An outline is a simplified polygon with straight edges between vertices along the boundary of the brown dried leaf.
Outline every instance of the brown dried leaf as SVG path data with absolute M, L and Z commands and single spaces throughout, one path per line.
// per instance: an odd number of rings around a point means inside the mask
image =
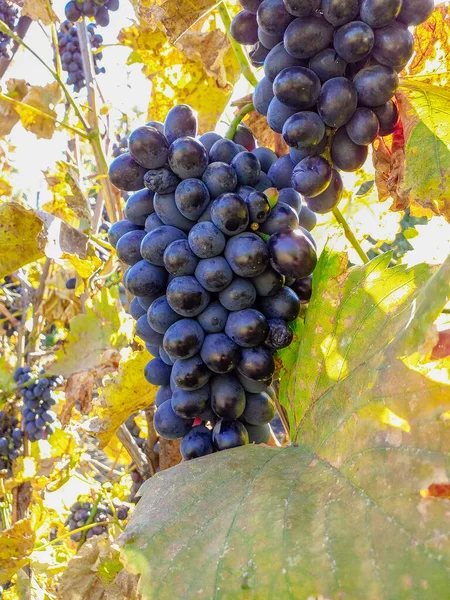
M 43 210 L 60 218 L 72 226 L 83 230 L 90 226 L 91 220 L 91 210 L 87 199 L 82 190 L 76 171 L 66 162 L 61 161 L 56 162 L 56 169 L 51 171 L 45 171 L 44 174 L 49 190 L 53 196 L 52 200 L 43 205 Z
M 0 136 L 8 135 L 12 130 L 15 125 L 19 122 L 20 118 L 18 113 L 15 109 L 15 105 L 9 102 L 0 99 Z M 16 100 L 21 101 L 27 95 L 29 87 L 25 80 L 11 79 L 7 81 L 6 86 L 8 91 L 5 95 Z
M 201 63 L 208 75 L 215 78 L 219 87 L 224 88 L 228 86 L 225 66 L 223 60 L 230 46 L 226 35 L 217 29 L 207 32 L 187 32 L 176 42 L 176 47 L 190 59 Z
M 51 0 L 24 0 L 23 3 L 22 15 L 27 16 L 34 20 L 38 20 L 47 26 L 58 22 L 59 20 L 52 7 Z

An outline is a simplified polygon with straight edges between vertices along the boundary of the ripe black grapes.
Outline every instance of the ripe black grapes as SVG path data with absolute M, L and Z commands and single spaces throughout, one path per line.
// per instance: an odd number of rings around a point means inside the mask
M 68 20 L 72 22 L 76 22 L 82 17 L 94 18 L 97 25 L 104 27 L 108 25 L 110 21 L 109 11 L 117 11 L 119 7 L 119 0 L 70 0 L 65 7 L 65 15 Z
M 6 470 L 9 477 L 12 475 L 12 463 L 19 457 L 21 448 L 23 443 L 23 432 L 19 425 L 19 421 L 10 410 L 0 410 L 0 473 Z
M 293 336 L 288 323 L 297 317 L 306 294 L 301 299 L 287 283 L 310 277 L 317 260 L 314 244 L 299 226 L 299 214 L 305 209 L 300 194 L 289 185 L 294 165 L 289 156 L 279 158 L 268 148 L 257 148 L 249 131 L 242 129 L 234 142 L 210 132 L 197 139 L 196 116 L 189 107 L 182 105 L 173 108 L 168 114 L 162 130 L 148 124 L 140 127 L 130 135 L 127 152 L 117 157 L 110 166 L 110 179 L 118 188 L 137 191 L 127 200 L 124 219 L 110 228 L 109 238 L 122 261 L 130 265 L 123 277 L 124 287 L 135 296 L 129 310 L 136 321 L 136 333 L 152 356 L 145 368 L 144 374 L 148 382 L 158 386 L 154 422 L 157 433 L 168 440 L 182 438 L 181 451 L 185 460 L 267 438 L 267 424 L 274 417 L 273 402 L 267 394 L 275 372 L 274 352 L 290 344 Z M 318 127 L 305 138 L 309 144 L 322 141 L 326 128 L 315 113 L 310 120 Z M 267 10 L 281 11 L 281 3 L 264 0 Z M 264 193 L 281 182 L 278 201 L 271 205 L 275 190 Z M 319 94 L 320 82 L 314 73 L 309 78 L 315 86 L 314 96 Z M 155 183 L 171 187 L 155 193 Z M 332 178 L 332 169 L 325 160 L 326 176 Z
M 84 501 L 80 496 L 77 501 L 71 506 L 69 514 L 65 522 L 65 527 L 74 532 L 70 537 L 74 542 L 80 542 L 84 533 L 86 540 L 99 535 L 107 535 L 108 531 L 108 524 L 104 521 L 112 521 L 115 515 L 119 521 L 124 521 L 128 519 L 129 507 L 117 501 L 112 502 L 114 509 L 105 502 L 95 504 L 91 501 Z M 92 528 L 82 531 L 75 531 L 87 525 L 88 519 L 92 524 Z
M 10 29 L 14 31 L 18 17 L 19 12 L 16 6 L 15 6 L 7 0 L 0 0 L 0 18 Z M 6 34 L 0 31 L 0 56 L 1 56 L 9 60 L 10 56 L 10 52 L 11 38 Z

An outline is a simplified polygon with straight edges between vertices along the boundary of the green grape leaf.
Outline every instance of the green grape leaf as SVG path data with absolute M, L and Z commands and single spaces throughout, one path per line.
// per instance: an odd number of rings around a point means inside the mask
M 443 597 L 450 587 L 448 498 L 435 490 L 448 489 L 450 478 L 450 442 L 449 427 L 450 391 L 449 362 L 429 361 L 426 349 L 430 332 L 449 295 L 450 257 L 438 270 L 423 265 L 410 269 L 399 267 L 388 269 L 390 254 L 378 258 L 364 266 L 347 269 L 347 257 L 325 248 L 314 275 L 314 294 L 304 323 L 296 323 L 296 343 L 282 354 L 280 401 L 289 415 L 292 437 L 297 444 L 287 448 L 243 447 L 184 463 L 147 481 L 139 504 L 121 540 L 126 567 L 141 576 L 140 590 L 144 599 L 160 600 L 194 597 L 199 600 L 270 600 L 353 599 L 375 600 L 432 600 Z

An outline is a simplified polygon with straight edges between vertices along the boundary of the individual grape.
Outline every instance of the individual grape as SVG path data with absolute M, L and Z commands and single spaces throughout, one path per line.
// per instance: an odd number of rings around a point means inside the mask
M 230 284 L 230 285 L 219 293 L 219 299 L 222 305 L 229 311 L 243 310 L 252 306 L 256 299 L 256 291 L 252 283 L 248 279 L 240 278 L 235 278 Z
M 360 14 L 361 20 L 367 23 L 370 27 L 375 28 L 383 27 L 395 19 L 399 14 L 402 4 L 402 0 L 362 0 L 360 8 Z
M 322 0 L 322 12 L 325 19 L 335 27 L 339 27 L 348 23 L 356 18 L 359 12 L 359 5 L 358 0 Z
M 163 362 L 171 367 L 173 367 L 175 361 L 170 357 L 164 349 L 163 345 L 159 346 L 159 356 Z
M 172 373 L 172 379 L 178 388 L 183 390 L 194 391 L 199 389 L 207 384 L 211 376 L 211 372 L 203 362 L 199 354 L 197 354 L 190 358 L 183 360 L 176 360 L 173 366 Z
M 240 418 L 245 423 L 252 425 L 263 425 L 269 423 L 274 418 L 276 411 L 275 403 L 267 393 L 263 392 L 256 394 L 246 394 L 246 402 L 245 409 Z
M 169 327 L 164 336 L 163 342 L 164 348 L 170 357 L 174 359 L 187 359 L 197 354 L 202 346 L 205 337 L 203 330 L 197 321 L 193 319 L 182 319 Z
M 286 49 L 289 54 L 297 58 L 304 59 L 309 59 L 313 57 L 317 54 L 331 45 L 333 39 L 334 27 L 323 18 L 316 16 L 307 16 L 309 17 L 298 18 L 288 25 L 284 34 L 284 44 Z
M 185 317 L 194 317 L 201 313 L 209 303 L 210 299 L 210 295 L 193 276 L 181 276 L 175 278 L 168 284 L 166 292 L 167 300 L 172 309 L 179 314 Z
M 297 112 L 297 110 L 289 107 L 284 104 L 274 97 L 270 102 L 267 111 L 267 121 L 270 128 L 277 133 L 282 133 L 283 126 L 288 119 Z M 266 114 L 260 111 L 258 111 L 262 114 Z M 272 168 L 274 163 L 269 167 Z M 277 160 L 280 160 L 284 157 L 282 157 Z
M 227 261 L 221 256 L 211 258 L 203 259 L 199 262 L 195 271 L 195 276 L 199 283 L 209 292 L 219 292 L 229 285 L 233 278 L 233 273 Z
M 260 231 L 266 235 L 270 235 L 274 233 L 288 229 L 296 229 L 298 226 L 298 216 L 294 209 L 290 206 L 279 201 L 271 211 L 269 216 L 261 226 Z
M 277 160 L 277 156 L 271 149 L 263 147 L 257 147 L 253 152 L 258 159 L 262 170 L 267 173 L 273 163 Z
M 85 0 L 82 5 L 82 13 L 87 17 L 95 17 L 98 9 L 99 8 L 97 4 L 92 0 Z
M 350 120 L 345 127 L 348 135 L 355 144 L 362 145 L 368 145 L 374 142 L 379 133 L 379 122 L 375 113 L 371 110 L 367 108 L 358 108 Z
M 181 239 L 187 239 L 187 235 L 182 231 L 174 227 L 164 225 L 146 234 L 142 240 L 140 249 L 142 257 L 143 258 L 152 264 L 159 266 L 164 266 L 164 262 L 163 258 L 165 250 L 173 241 Z
M 254 277 L 263 272 L 268 264 L 268 253 L 266 243 L 257 235 L 250 232 L 245 232 L 229 239 L 225 248 L 225 257 L 234 273 L 240 277 Z
M 239 185 L 236 190 L 236 192 L 242 199 L 246 201 L 249 195 L 254 192 L 256 191 L 254 187 L 250 186 L 243 185 Z
M 434 10 L 434 4 L 433 0 L 403 0 L 400 12 L 398 16 L 398 20 L 408 26 L 416 26 L 427 20 Z
M 222 137 L 222 136 L 215 132 L 207 132 L 199 137 L 199 140 L 205 148 L 208 153 L 208 155 L 210 151 L 215 142 L 223 138 Z
M 147 312 L 153 302 L 158 298 L 162 296 L 161 291 L 158 291 L 154 293 L 149 295 L 139 296 L 137 297 L 138 303 L 142 306 L 140 307 L 144 308 Z
M 305 201 L 309 209 L 316 213 L 324 214 L 329 212 L 338 205 L 342 197 L 343 191 L 343 184 L 341 176 L 336 169 L 332 169 L 332 175 L 330 184 L 325 191 L 313 198 L 305 198 Z
M 393 132 L 398 121 L 398 110 L 396 105 L 391 99 L 390 101 L 380 106 L 374 107 L 373 106 L 371 110 L 374 112 L 378 119 L 380 128 L 379 129 L 379 135 L 384 136 L 391 135 Z
M 183 437 L 191 428 L 193 423 L 193 419 L 186 419 L 179 416 L 173 411 L 171 400 L 167 400 L 160 405 L 155 412 L 154 419 L 154 427 L 156 432 L 162 437 L 166 439 L 173 440 Z
M 374 65 L 362 69 L 355 77 L 353 81 L 357 91 L 359 104 L 368 107 L 373 107 L 380 106 L 388 102 L 393 96 L 398 86 L 398 75 L 392 68 L 381 65 Z
M 254 45 L 258 40 L 258 27 L 255 14 L 246 10 L 242 10 L 233 18 L 230 29 L 231 36 L 241 45 Z
M 269 178 L 267 174 L 261 171 L 260 179 L 259 180 L 255 186 L 255 191 L 259 191 L 265 193 L 268 189 L 273 187 L 273 183 L 271 179 Z
M 267 218 L 271 210 L 269 202 L 266 195 L 261 192 L 253 191 L 248 194 L 245 200 L 248 210 L 249 216 L 249 220 L 251 224 L 260 224 L 264 222 Z
M 313 156 L 303 159 L 294 169 L 292 179 L 292 187 L 301 194 L 309 197 L 313 197 L 318 195 L 325 191 L 330 184 L 332 174 L 331 167 L 327 160 L 320 156 Z
M 397 22 L 392 22 L 384 27 L 380 28 L 375 31 L 375 42 L 373 50 L 373 57 L 381 64 L 390 67 L 402 67 L 408 63 L 412 56 L 414 51 L 414 38 L 412 34 L 404 24 Z
M 224 333 L 218 333 L 214 334 L 209 334 L 205 336 L 203 344 L 200 353 L 202 359 L 209 369 L 215 373 L 224 374 L 230 372 L 236 367 L 241 355 L 239 347 Z
M 107 10 L 113 11 L 113 12 L 118 10 L 119 8 L 119 0 L 107 0 L 106 4 L 104 5 L 109 9 Z
M 136 191 L 144 188 L 144 176 L 147 170 L 136 162 L 135 162 L 130 153 L 124 153 L 114 159 L 109 168 L 109 178 L 112 184 L 119 189 L 125 191 Z
M 144 229 L 146 233 L 148 233 L 153 230 L 164 225 L 164 224 L 156 214 L 157 213 L 151 213 L 146 219 Z
M 231 374 L 224 374 L 214 376 L 211 381 L 211 408 L 218 417 L 231 420 L 235 420 L 241 416 L 245 408 L 246 397 L 244 389 L 235 375 Z
M 144 315 L 145 315 L 147 311 L 143 308 L 141 306 L 139 303 L 137 298 L 133 298 L 130 303 L 129 307 L 129 311 L 128 311 L 135 320 L 140 319 L 138 318 Z
M 119 259 L 127 265 L 134 265 L 142 260 L 140 249 L 141 243 L 146 235 L 145 231 L 139 230 L 132 230 L 122 236 L 117 243 L 116 248 L 116 252 Z
M 224 162 L 211 162 L 208 166 L 202 176 L 202 180 L 208 189 L 210 195 L 213 199 L 225 193 L 231 193 L 236 189 L 237 183 L 237 177 L 236 172 L 232 166 Z
M 145 173 L 144 180 L 144 185 L 149 189 L 160 194 L 168 194 L 174 191 L 181 180 L 168 168 L 164 167 L 162 168 L 149 170 Z
M 163 340 L 163 336 L 152 328 L 148 322 L 146 315 L 145 315 L 136 320 L 136 335 L 140 338 L 145 342 L 152 345 L 160 345 Z
M 220 196 L 212 203 L 211 210 L 211 220 L 218 229 L 228 236 L 233 236 L 242 232 L 247 228 L 249 221 L 249 216 L 247 206 L 244 200 L 238 194 L 232 193 L 225 193 Z
M 127 219 L 136 225 L 143 227 L 145 224 L 147 216 L 154 212 L 154 208 L 153 203 L 154 193 L 147 189 L 143 189 L 134 193 L 128 198 L 125 206 L 124 213 Z
M 255 155 L 250 152 L 247 151 L 238 153 L 232 160 L 231 165 L 236 172 L 238 184 L 243 185 L 248 185 L 252 186 L 258 182 L 261 172 L 261 167 L 259 162 Z
M 127 233 L 134 231 L 140 230 L 140 226 L 136 225 L 130 221 L 126 219 L 118 221 L 111 226 L 108 232 L 108 240 L 111 245 L 115 248 L 120 238 Z
M 277 161 L 273 163 L 268 173 L 269 178 L 273 182 L 273 186 L 279 189 L 291 186 L 291 181 L 292 175 L 294 168 L 294 164 L 291 159 L 289 155 L 285 155 L 280 157 Z
M 291 56 L 285 49 L 282 41 L 271 49 L 264 62 L 264 73 L 266 78 L 272 82 L 273 82 L 278 74 L 285 68 L 299 66 L 306 66 L 303 61 Z
M 342 57 L 338 55 L 334 49 L 328 48 L 319 53 L 310 60 L 309 65 L 309 69 L 316 73 L 322 83 L 326 82 L 330 79 L 343 77 L 345 74 L 347 63 Z
M 81 18 L 82 14 L 76 1 L 77 0 L 72 0 L 66 4 L 65 9 L 65 13 L 66 19 L 67 19 L 72 22 L 76 22 L 77 21 Z
M 225 247 L 226 242 L 224 234 L 211 222 L 207 221 L 195 224 L 189 233 L 188 239 L 190 247 L 193 253 L 200 258 L 212 258 L 221 254 Z
M 293 19 L 293 17 L 286 9 L 282 0 L 263 0 L 259 6 L 257 12 L 257 21 L 258 25 L 262 31 L 270 35 L 282 35 L 289 24 Z
M 300 310 L 300 302 L 297 296 L 293 290 L 287 286 L 283 286 L 275 295 L 259 298 L 259 306 L 261 311 L 267 319 L 282 319 L 285 321 L 293 321 L 298 317 Z
M 147 169 L 157 169 L 164 166 L 167 162 L 169 151 L 169 145 L 163 134 L 154 127 L 142 126 L 134 130 L 129 137 L 129 150 L 131 155 L 136 162 Z
M 291 187 L 283 188 L 278 191 L 278 203 L 286 204 L 292 208 L 298 215 L 302 208 L 302 200 L 300 194 Z
M 324 123 L 329 126 L 335 128 L 341 127 L 351 119 L 358 105 L 358 98 L 355 86 L 347 79 L 343 77 L 338 77 L 327 81 L 323 84 L 317 106 L 319 114 Z
M 156 193 L 153 202 L 155 211 L 157 215 L 165 225 L 170 225 L 179 229 L 185 232 L 189 232 L 192 227 L 193 222 L 185 217 L 178 209 L 176 203 L 174 193 L 160 194 L 162 193 Z
M 313 13 L 320 8 L 320 0 L 283 0 L 287 11 L 294 16 L 299 17 L 304 17 L 309 16 Z
M 355 171 L 362 167 L 366 160 L 368 155 L 368 150 L 367 146 L 361 146 L 354 143 L 348 135 L 345 128 L 341 128 L 334 135 L 331 147 L 331 158 L 334 165 L 341 170 L 349 172 Z
M 155 403 L 156 407 L 158 407 L 164 402 L 171 399 L 172 395 L 172 391 L 171 390 L 170 385 L 166 386 L 160 386 L 157 391 L 155 397 Z
M 252 66 L 256 68 L 263 67 L 265 59 L 269 53 L 270 49 L 266 48 L 259 40 L 252 48 L 249 52 L 249 59 Z
M 184 239 L 180 239 L 171 243 L 164 252 L 163 259 L 166 270 L 171 274 L 176 276 L 191 275 L 195 272 L 199 260 L 196 255 L 192 252 L 188 241 Z
M 312 291 L 312 276 L 310 276 L 303 278 L 298 279 L 290 286 L 298 296 L 301 303 L 307 303 L 311 299 Z
M 141 260 L 128 269 L 126 283 L 125 287 L 130 293 L 136 296 L 151 296 L 160 292 L 164 289 L 167 281 L 167 274 L 165 270 L 160 267 L 152 265 L 145 260 Z
M 182 179 L 195 178 L 200 178 L 208 165 L 208 156 L 205 148 L 199 141 L 190 137 L 182 137 L 175 140 L 171 145 L 169 149 L 168 162 L 170 167 L 175 174 Z
M 254 151 L 256 146 L 254 137 L 250 130 L 246 126 L 242 124 L 239 124 L 233 137 L 233 140 L 236 144 L 244 146 L 247 151 L 252 152 Z
M 295 114 L 286 121 L 283 127 L 282 134 L 285 141 L 290 147 L 299 148 L 314 146 L 320 143 L 325 134 L 325 127 L 324 123 L 318 114 L 308 111 L 304 111 Z
M 211 302 L 205 310 L 201 314 L 197 316 L 197 319 L 204 331 L 208 333 L 219 333 L 224 331 L 229 312 L 218 302 Z
M 228 317 L 225 329 L 226 335 L 241 347 L 250 347 L 257 346 L 263 343 L 267 336 L 268 330 L 266 319 L 263 314 L 256 310 L 252 309 L 246 309 L 244 310 L 231 312 Z
M 235 156 L 240 152 L 238 145 L 232 141 L 227 139 L 220 139 L 213 145 L 209 153 L 209 157 L 210 163 L 219 162 L 230 164 Z
M 321 87 L 319 78 L 314 72 L 305 67 L 298 66 L 285 68 L 277 75 L 273 83 L 273 90 L 276 97 L 280 102 L 289 107 L 299 110 L 303 110 L 312 107 L 317 101 L 319 97 Z
M 160 356 L 160 346 L 152 344 L 145 344 L 146 349 L 152 356 L 156 357 Z
M 275 369 L 275 364 L 270 350 L 261 346 L 256 347 L 241 349 L 241 359 L 237 366 L 237 370 L 246 377 L 253 380 L 260 381 L 268 379 L 273 376 Z
M 284 278 L 281 274 L 276 271 L 269 265 L 264 272 L 256 277 L 252 278 L 252 282 L 255 287 L 256 291 L 259 296 L 272 296 L 278 292 L 282 287 L 284 282 Z
M 314 212 L 311 211 L 306 204 L 303 204 L 299 216 L 299 226 L 305 229 L 309 232 L 313 230 L 317 222 L 317 218 Z
M 327 147 L 328 143 L 328 136 L 325 134 L 321 141 L 317 145 L 308 147 L 296 148 L 289 148 L 289 156 L 294 166 L 296 165 L 304 159 L 310 156 L 318 156 L 324 153 Z
M 180 450 L 182 456 L 184 460 L 190 460 L 211 454 L 213 452 L 212 433 L 208 428 L 203 425 L 199 425 L 192 428 L 187 432 L 181 441 Z
M 374 32 L 367 24 L 362 21 L 354 21 L 343 26 L 335 32 L 333 44 L 336 51 L 347 63 L 356 63 L 366 58 L 372 51 L 374 44 Z
M 160 358 L 154 358 L 150 361 L 149 361 L 144 369 L 144 375 L 147 381 L 152 384 L 158 386 L 165 385 L 169 385 L 172 367 L 168 365 Z
M 171 325 L 181 319 L 181 316 L 172 309 L 168 303 L 166 296 L 159 296 L 151 305 L 147 313 L 148 324 L 157 332 L 163 335 Z
M 249 444 L 267 444 L 271 437 L 271 430 L 269 424 L 265 424 L 260 426 L 251 425 L 245 422 L 245 427 L 247 431 L 249 438 Z
M 268 246 L 272 267 L 286 277 L 298 279 L 309 276 L 314 270 L 317 263 L 317 257 L 315 249 L 313 245 L 303 232 L 299 230 L 288 230 L 271 235 L 268 242 Z
M 249 443 L 248 433 L 244 425 L 238 421 L 234 421 L 220 420 L 214 427 L 212 435 L 212 439 L 215 447 L 220 451 L 229 449 L 245 445 Z
M 170 145 L 177 139 L 186 136 L 194 137 L 195 138 L 197 134 L 197 118 L 193 110 L 188 105 L 181 104 L 173 107 L 168 113 L 164 122 L 164 135 Z
M 263 46 L 269 50 L 273 48 L 283 40 L 283 33 L 273 34 L 269 34 L 264 31 L 258 26 L 258 37 L 259 41 Z
M 258 83 L 254 91 L 253 96 L 253 103 L 256 111 L 260 114 L 266 116 L 268 113 L 269 106 L 274 97 L 272 81 L 265 77 L 258 82 Z
M 275 351 L 289 346 L 293 339 L 293 333 L 284 319 L 270 319 L 267 321 L 268 327 L 268 334 L 264 344 L 271 350 Z
M 237 377 L 245 391 L 251 393 L 257 393 L 267 391 L 271 380 L 271 378 L 266 381 L 257 381 L 248 378 L 244 376 L 240 373 L 236 372 Z

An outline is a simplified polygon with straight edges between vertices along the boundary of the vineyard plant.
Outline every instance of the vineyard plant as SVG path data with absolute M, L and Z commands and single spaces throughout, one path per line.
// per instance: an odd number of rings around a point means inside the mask
M 0 600 L 447 600 L 450 591 L 450 3 L 435 0 L 24 0 L 0 0 Z

